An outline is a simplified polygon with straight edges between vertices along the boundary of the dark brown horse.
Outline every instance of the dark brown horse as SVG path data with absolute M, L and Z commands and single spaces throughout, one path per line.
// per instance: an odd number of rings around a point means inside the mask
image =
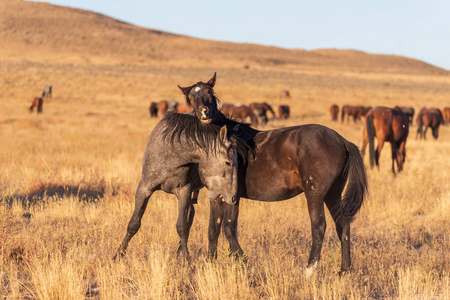
M 238 202 L 237 160 L 239 151 L 242 155 L 246 155 L 245 150 L 248 146 L 244 142 L 233 136 L 228 137 L 226 125 L 221 128 L 215 125 L 204 125 L 194 116 L 169 112 L 164 117 L 155 127 L 150 135 L 144 152 L 141 179 L 135 195 L 135 208 L 127 228 L 127 232 L 115 256 L 123 256 L 131 239 L 137 232 L 141 225 L 141 220 L 153 191 L 160 190 L 176 195 L 178 199 L 178 218 L 176 227 L 180 240 L 179 254 L 188 255 L 187 242 L 194 213 L 190 195 L 204 186 L 208 187 L 208 196 L 213 200 L 220 196 L 226 202 L 232 204 Z
M 398 106 L 394 109 L 386 107 L 378 106 L 369 111 L 366 117 L 366 121 L 363 133 L 363 144 L 361 150 L 362 157 L 369 142 L 370 162 L 371 167 L 375 165 L 379 168 L 379 157 L 382 149 L 385 142 L 391 142 L 392 162 L 392 171 L 395 175 L 394 161 L 398 162 L 397 163 L 398 172 L 402 171 L 404 165 L 406 154 L 406 142 L 409 131 L 409 122 L 406 116 Z M 374 148 L 374 138 L 376 137 L 378 141 L 377 149 Z
M 151 102 L 149 109 L 150 115 L 150 117 L 157 117 L 158 111 L 158 103 L 156 102 Z
M 420 109 L 416 122 L 418 126 L 416 137 L 420 137 L 420 139 L 426 139 L 426 133 L 429 127 L 431 128 L 434 139 L 437 139 L 439 134 L 439 127 L 443 122 L 443 114 L 439 109 L 430 107 Z
M 181 88 L 186 97 L 186 101 L 193 106 L 195 115 L 204 123 L 220 126 L 225 124 L 234 134 L 246 140 L 253 148 L 253 154 L 239 165 L 239 196 L 250 199 L 267 202 L 287 200 L 305 191 L 311 223 L 312 245 L 307 267 L 307 274 L 313 271 L 319 261 L 326 225 L 324 207 L 324 203 L 332 215 L 341 244 L 342 263 L 341 271 L 350 270 L 350 223 L 362 204 L 367 191 L 367 184 L 365 168 L 358 148 L 331 129 L 320 125 L 305 125 L 266 131 L 259 131 L 226 118 L 217 108 L 218 99 L 214 95 L 215 74 L 207 83 L 200 82 L 189 87 Z M 218 199 L 211 202 L 211 208 L 209 234 L 209 251 L 212 256 L 217 256 L 217 241 L 222 223 L 225 235 L 229 242 L 232 252 L 242 256 L 243 252 L 237 240 L 236 229 L 239 205 L 226 205 Z
M 37 113 L 42 113 L 43 111 L 43 98 L 41 97 L 35 97 L 32 102 L 31 106 L 29 107 L 29 111 L 31 114 L 36 106 L 37 109 Z
M 284 120 L 289 118 L 290 116 L 290 107 L 287 105 L 280 105 L 278 110 L 280 119 Z
M 332 116 L 332 121 L 337 121 L 338 119 L 339 109 L 338 105 L 334 104 L 330 107 L 331 118 Z

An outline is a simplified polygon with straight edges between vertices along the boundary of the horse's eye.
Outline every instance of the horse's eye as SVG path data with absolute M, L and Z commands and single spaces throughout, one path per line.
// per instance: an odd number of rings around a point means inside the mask
M 227 162 L 229 161 L 225 162 L 227 164 L 225 165 L 231 166 L 231 162 Z

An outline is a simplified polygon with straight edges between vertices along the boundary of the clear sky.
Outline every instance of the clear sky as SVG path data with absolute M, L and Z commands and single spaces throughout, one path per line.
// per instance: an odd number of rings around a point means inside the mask
M 325 48 L 352 49 L 379 54 L 393 54 L 418 59 L 450 71 L 450 0 L 288 0 L 261 0 L 257 1 L 231 0 L 56 0 L 47 0 L 49 3 L 94 11 L 138 26 L 211 40 L 250 43 L 308 50 Z

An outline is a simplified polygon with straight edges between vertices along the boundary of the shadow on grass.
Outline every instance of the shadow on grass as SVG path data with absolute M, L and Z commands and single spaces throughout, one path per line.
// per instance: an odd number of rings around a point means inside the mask
M 50 183 L 41 183 L 32 188 L 30 192 L 26 193 L 20 193 L 4 197 L 1 200 L 10 205 L 16 201 L 21 201 L 23 205 L 33 205 L 48 198 L 53 198 L 76 197 L 81 201 L 92 202 L 96 202 L 106 195 L 110 195 L 115 196 L 118 192 L 119 188 L 108 188 L 105 183 L 96 184 L 95 186 L 85 185 L 69 185 Z

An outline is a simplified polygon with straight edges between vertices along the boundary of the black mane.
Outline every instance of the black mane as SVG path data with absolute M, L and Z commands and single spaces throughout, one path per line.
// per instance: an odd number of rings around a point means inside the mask
M 208 152 L 214 153 L 217 148 L 217 142 L 220 141 L 217 137 L 223 125 L 227 125 L 228 137 L 233 147 L 236 147 L 239 155 L 246 161 L 249 152 L 252 148 L 242 134 L 237 129 L 241 126 L 249 126 L 228 119 L 230 124 L 202 124 L 197 117 L 186 114 L 181 114 L 173 112 L 167 112 L 163 118 L 166 124 L 166 128 L 162 131 L 163 138 L 168 139 L 171 144 L 177 143 L 181 143 L 181 137 L 183 136 L 188 140 L 192 141 L 196 145 Z

